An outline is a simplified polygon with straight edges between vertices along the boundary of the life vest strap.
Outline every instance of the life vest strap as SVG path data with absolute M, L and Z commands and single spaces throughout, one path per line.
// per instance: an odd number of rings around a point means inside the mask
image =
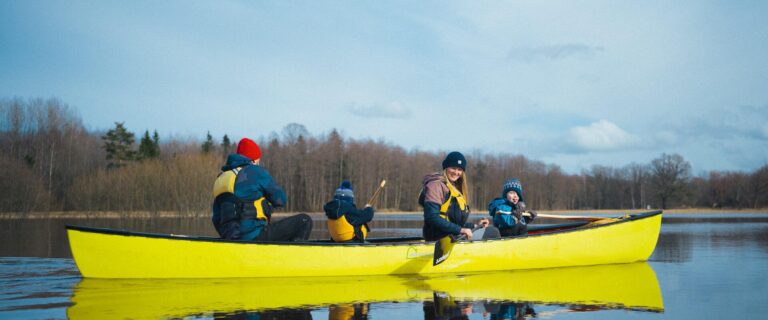
M 459 206 L 460 210 L 464 211 L 466 207 L 466 201 L 461 193 L 448 181 L 446 184 L 449 190 L 450 194 L 449 198 L 441 205 L 440 210 L 441 216 L 446 219 L 449 219 L 445 216 L 451 204 L 453 199 L 456 199 L 456 201 Z
M 269 221 L 270 216 L 266 210 L 266 206 L 269 202 L 265 202 L 266 198 L 262 197 L 252 202 L 239 202 L 239 213 L 241 218 L 254 218 L 260 220 Z

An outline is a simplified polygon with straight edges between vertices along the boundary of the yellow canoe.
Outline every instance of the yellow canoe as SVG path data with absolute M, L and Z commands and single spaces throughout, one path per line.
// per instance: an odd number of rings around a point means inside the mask
M 664 312 L 663 301 L 655 274 L 646 262 L 628 264 L 616 264 L 596 266 L 491 272 L 462 275 L 410 276 L 329 277 L 214 279 L 84 279 L 74 288 L 73 305 L 67 309 L 68 319 L 130 318 L 135 319 L 182 318 L 189 315 L 208 315 L 216 313 L 255 312 L 280 309 L 315 309 L 357 303 L 434 301 L 438 297 L 453 301 L 481 301 L 588 306 L 582 309 L 618 308 L 657 312 Z
M 66 226 L 73 258 L 84 278 L 193 278 L 334 276 L 468 273 L 501 270 L 532 269 L 634 262 L 647 260 L 655 248 L 661 225 L 661 210 L 641 214 L 615 218 L 604 224 L 587 223 L 539 227 L 527 236 L 477 241 L 461 241 L 456 243 L 448 259 L 434 267 L 432 261 L 435 243 L 422 241 L 376 242 L 361 244 L 340 244 L 324 242 L 284 243 L 267 243 L 236 241 L 178 235 L 139 233 L 117 230 Z

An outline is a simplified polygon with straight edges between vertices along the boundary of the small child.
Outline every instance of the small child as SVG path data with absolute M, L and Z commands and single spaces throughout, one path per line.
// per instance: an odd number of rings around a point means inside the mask
M 537 214 L 535 211 L 531 210 L 526 211 L 526 206 L 523 197 L 522 185 L 518 179 L 505 180 L 501 197 L 491 201 L 488 206 L 489 213 L 492 217 L 493 223 L 499 230 L 502 236 L 515 236 L 527 234 L 527 224 L 534 220 Z M 527 212 L 530 215 L 523 215 Z
M 374 213 L 374 208 L 367 204 L 363 209 L 357 209 L 354 203 L 354 195 L 351 184 L 348 180 L 344 180 L 334 194 L 333 200 L 325 204 L 323 208 L 328 219 L 328 228 L 332 239 L 336 242 L 364 242 L 370 229 L 367 224 L 372 220 Z

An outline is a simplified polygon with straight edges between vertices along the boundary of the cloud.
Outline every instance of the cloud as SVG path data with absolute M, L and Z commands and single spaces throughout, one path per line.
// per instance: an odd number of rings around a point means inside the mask
M 745 140 L 768 141 L 768 106 L 755 106 L 747 105 L 728 108 L 721 108 L 699 115 L 692 120 L 680 125 L 680 130 L 684 131 L 690 136 L 699 138 L 704 137 L 716 140 Z
M 351 105 L 348 109 L 353 115 L 365 118 L 383 118 L 404 119 L 409 118 L 411 114 L 411 110 L 400 103 L 395 101 L 384 105 L 380 105 L 376 104 L 367 106 L 355 104 Z
M 601 120 L 586 126 L 580 126 L 574 127 L 569 130 L 570 138 L 574 144 L 584 150 L 593 151 L 603 151 L 623 149 L 635 145 L 639 140 L 639 138 L 625 131 L 612 122 L 605 120 Z
M 767 123 L 762 126 L 761 131 L 763 138 L 766 138 L 764 139 L 768 140 L 768 123 Z
M 546 59 L 547 60 L 556 60 L 565 59 L 571 57 L 582 59 L 590 59 L 604 51 L 604 48 L 600 46 L 592 46 L 576 43 L 554 45 L 534 47 L 516 47 L 511 49 L 507 55 L 507 59 L 521 61 L 529 63 L 536 60 Z

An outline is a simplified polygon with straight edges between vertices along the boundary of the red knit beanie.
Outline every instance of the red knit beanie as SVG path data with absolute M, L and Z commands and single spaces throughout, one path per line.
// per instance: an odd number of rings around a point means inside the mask
M 244 138 L 239 141 L 237 149 L 237 153 L 244 156 L 249 158 L 252 160 L 256 160 L 260 159 L 261 155 L 261 151 L 259 146 L 252 140 L 248 138 Z

